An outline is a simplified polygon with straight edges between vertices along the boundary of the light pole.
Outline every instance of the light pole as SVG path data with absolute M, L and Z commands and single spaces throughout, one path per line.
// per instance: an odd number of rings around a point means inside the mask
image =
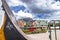
M 59 22 L 59 31 L 60 29 L 60 20 Z
M 50 40 L 52 40 L 51 36 L 51 32 L 50 23 L 48 24 L 49 30 L 49 34 L 50 32 L 49 36 Z
M 53 24 L 53 25 L 55 33 L 55 40 L 57 40 L 56 28 L 55 22 L 56 24 L 55 20 Z

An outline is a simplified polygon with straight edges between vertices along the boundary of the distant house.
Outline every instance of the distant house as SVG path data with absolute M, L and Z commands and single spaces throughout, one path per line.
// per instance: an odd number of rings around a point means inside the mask
M 23 27 L 27 24 L 26 23 L 24 20 L 20 19 L 19 18 L 18 23 L 19 27 Z
M 38 28 L 36 27 L 41 27 L 43 29 L 47 29 L 48 25 L 48 21 L 46 20 L 34 20 L 31 18 L 23 18 L 18 20 L 18 25 L 21 27 L 31 27 L 32 26 Z
M 38 24 L 37 23 L 37 27 L 42 27 L 42 29 L 47 29 L 48 25 L 48 21 L 46 20 L 37 20 Z
M 51 20 L 49 23 L 49 25 L 53 27 L 54 26 L 60 26 L 60 20 Z
M 33 18 L 20 18 L 22 19 L 18 19 L 18 25 L 21 27 L 29 27 L 33 25 L 34 20 L 31 19 Z
M 33 21 L 32 25 L 35 27 L 37 27 L 38 23 L 36 20 L 34 21 Z
M 23 19 L 26 23 L 25 27 L 31 27 L 32 23 L 33 23 L 33 19 L 31 18 L 23 18 Z
M 60 20 L 51 20 L 49 23 L 49 27 L 52 29 L 56 29 L 54 28 L 59 29 L 60 29 Z

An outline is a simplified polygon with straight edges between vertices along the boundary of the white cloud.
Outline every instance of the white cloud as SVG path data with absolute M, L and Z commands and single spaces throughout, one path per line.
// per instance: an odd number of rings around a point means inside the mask
M 20 11 L 17 13 L 16 14 L 13 10 L 14 15 L 15 15 L 25 18 L 26 17 L 33 18 L 33 15 L 30 13 L 26 13 L 21 10 L 22 11 Z
M 5 13 L 2 9 L 2 4 L 1 0 L 0 1 L 0 29 L 1 29 L 4 19 L 3 20 L 4 16 L 4 12 Z
M 60 2 L 59 1 L 56 2 L 55 0 L 44 0 L 44 1 L 43 0 L 10 0 L 8 1 L 9 6 L 18 6 L 18 5 L 23 5 L 28 8 L 28 10 L 32 11 L 33 13 L 36 13 L 37 12 L 37 13 L 49 13 L 50 14 L 52 13 L 53 15 L 51 15 L 51 17 L 49 17 L 49 19 L 60 19 L 60 15 L 57 15 L 60 14 L 60 12 L 57 11 L 60 11 Z M 16 14 L 24 17 L 33 17 L 30 12 L 30 14 L 29 13 L 24 13 L 23 11 L 20 11 L 17 13 Z M 48 14 L 47 16 L 49 16 Z M 26 11 L 26 10 L 25 11 Z M 50 13 L 51 12 L 51 13 Z M 53 13 L 52 12 L 53 12 Z M 29 15 L 29 16 L 28 16 Z
M 51 4 L 50 8 L 51 6 L 51 8 L 56 10 L 60 10 L 60 2 L 58 1 L 53 4 Z
M 60 7 L 59 5 L 58 7 L 58 3 L 60 6 L 60 2 L 59 1 L 55 2 L 54 0 L 43 0 L 45 1 L 41 0 L 30 0 L 32 1 L 28 0 L 20 0 L 25 3 L 26 3 L 29 9 L 36 13 L 37 12 L 37 14 L 40 10 L 40 12 L 43 11 L 41 12 L 46 12 L 47 10 L 51 12 L 51 9 L 53 13 L 56 9 L 59 10 L 60 10 L 59 6 Z M 39 11 L 37 11 L 37 10 L 38 10 Z
M 26 7 L 33 12 L 36 13 L 36 12 L 39 13 L 42 11 L 42 12 L 46 12 L 47 13 L 46 11 L 48 10 L 49 12 L 54 12 L 56 10 L 60 10 L 60 7 L 59 9 L 60 5 L 60 2 L 59 1 L 55 2 L 54 0 L 43 0 L 45 1 L 41 0 L 8 0 L 9 7 L 10 6 L 15 6 L 22 5 Z M 52 5 L 52 3 L 53 3 L 53 4 Z M 52 10 L 53 11 L 51 11 L 51 10 Z M 59 5 L 59 6 L 58 6 L 58 5 Z
M 53 15 L 48 19 L 59 20 L 60 20 L 60 11 L 56 12 L 55 11 L 54 15 Z
M 1 0 L 0 1 L 0 13 L 6 13 L 3 11 L 2 4 Z
M 2 4 L 1 0 L 0 1 L 0 6 L 1 8 Z
M 48 9 L 46 8 L 57 10 L 55 9 L 59 10 L 60 8 L 60 2 L 59 1 L 55 2 L 54 0 L 43 0 L 45 1 L 41 0 L 35 0 L 38 2 L 35 2 L 35 5 L 40 8 L 41 7 L 45 9 Z M 52 3 L 53 3 L 53 4 L 52 5 Z
M 9 6 L 14 6 L 25 5 L 23 6 L 27 7 L 25 3 L 23 3 L 19 0 L 6 0 L 9 2 L 7 2 Z

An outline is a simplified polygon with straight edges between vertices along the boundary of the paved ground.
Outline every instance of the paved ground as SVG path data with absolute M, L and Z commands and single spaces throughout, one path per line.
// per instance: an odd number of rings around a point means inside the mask
M 58 30 L 57 33 L 57 39 L 60 40 L 60 30 Z
M 27 36 L 29 36 L 33 38 L 35 39 L 33 40 L 49 40 L 49 33 L 41 33 L 39 34 L 32 34 Z
M 27 35 L 33 38 L 35 39 L 33 40 L 50 40 L 49 37 L 49 33 L 48 32 L 46 33 L 35 34 Z M 56 31 L 57 33 L 57 40 L 60 40 L 60 30 L 58 30 Z M 52 40 L 55 40 L 55 31 L 53 29 L 52 32 Z
M 57 38 L 57 40 L 60 40 L 60 30 L 56 30 Z M 52 40 L 55 40 L 55 34 L 53 29 L 52 32 Z

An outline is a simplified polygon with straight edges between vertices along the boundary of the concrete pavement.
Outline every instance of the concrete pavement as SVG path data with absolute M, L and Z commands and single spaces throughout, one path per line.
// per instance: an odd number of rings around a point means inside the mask
M 49 32 L 44 33 L 34 34 L 26 35 L 34 39 L 35 40 L 50 40 L 49 37 Z M 55 40 L 55 31 L 53 29 L 51 33 L 53 34 L 51 34 L 52 40 Z M 57 40 L 60 40 L 60 30 L 56 30 L 57 36 Z

